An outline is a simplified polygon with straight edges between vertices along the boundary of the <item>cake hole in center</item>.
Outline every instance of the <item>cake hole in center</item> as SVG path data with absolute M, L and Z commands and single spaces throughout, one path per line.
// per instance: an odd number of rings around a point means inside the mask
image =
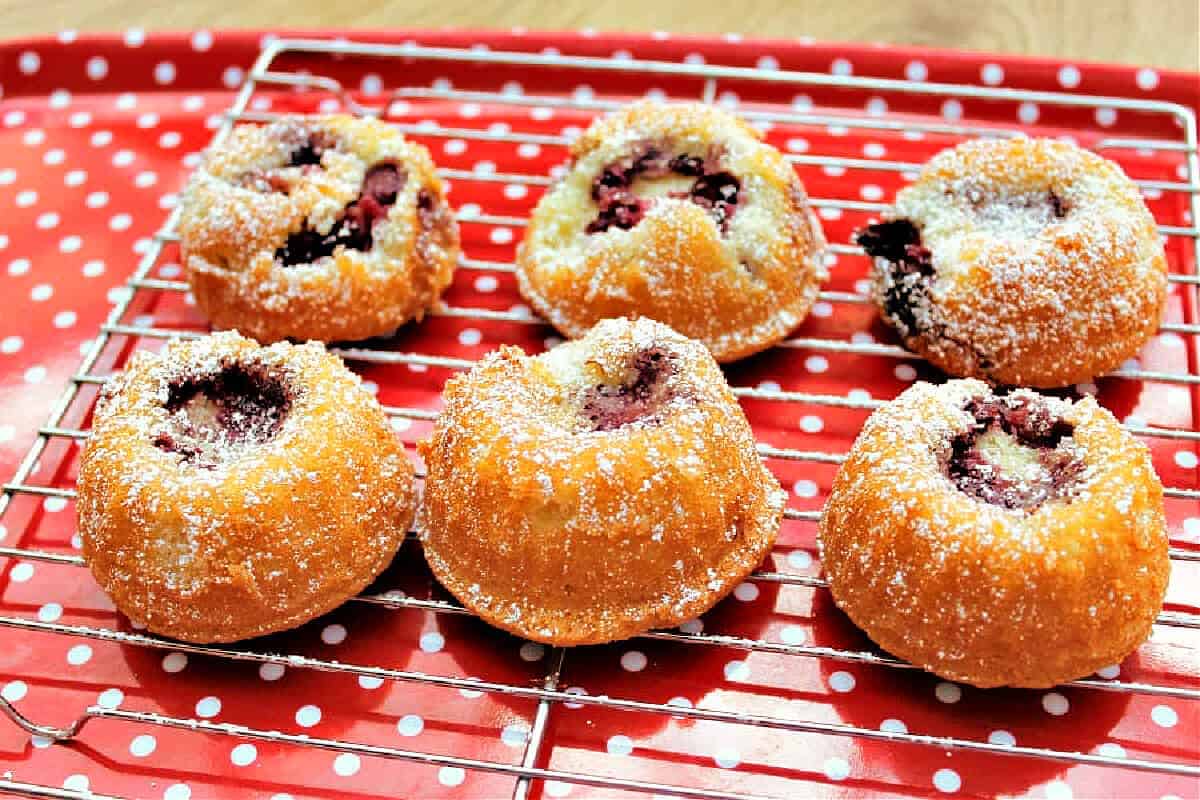
M 165 407 L 169 415 L 168 428 L 156 436 L 154 444 L 162 450 L 181 454 L 184 460 L 206 468 L 213 468 L 245 448 L 266 443 L 274 438 L 290 411 L 291 395 L 283 379 L 265 368 L 252 365 L 231 364 L 212 374 L 176 380 L 169 387 Z
M 705 209 L 714 220 L 723 235 L 727 233 L 729 223 L 739 204 L 740 182 L 732 173 L 715 169 L 711 159 L 686 154 L 671 156 L 658 147 L 646 147 L 637 154 L 609 164 L 593 182 L 592 197 L 598 208 L 597 217 L 585 228 L 588 234 L 604 232 L 613 227 L 627 230 L 637 225 L 656 201 L 662 198 L 686 199 Z
M 972 399 L 964 409 L 976 420 L 969 428 L 952 439 L 949 458 L 946 467 L 948 476 L 961 491 L 984 502 L 1010 509 L 1035 510 L 1046 502 L 1068 496 L 1073 492 L 1083 467 L 1082 460 L 1068 447 L 1073 433 L 1073 426 L 1055 415 L 1043 400 L 1025 397 L 1015 398 L 994 397 Z
M 589 389 L 584 396 L 582 412 L 595 431 L 610 431 L 640 420 L 651 418 L 675 396 L 668 383 L 675 370 L 674 356 L 659 348 L 649 348 L 636 354 L 627 371 L 624 381 L 618 384 L 599 384 Z
M 1052 190 L 1003 195 L 987 195 L 974 189 L 967 189 L 965 196 L 975 216 L 978 227 L 992 236 L 1011 239 L 1036 237 L 1047 227 L 1064 219 L 1070 212 L 1069 206 L 1061 196 Z
M 301 230 L 290 234 L 285 244 L 276 251 L 275 258 L 285 266 L 308 264 L 333 254 L 338 247 L 361 251 L 370 250 L 374 243 L 373 232 L 374 225 L 386 217 L 391 206 L 395 203 L 407 180 L 407 174 L 398 164 L 387 162 L 372 166 L 364 176 L 358 198 L 346 206 L 326 235 L 305 225 Z

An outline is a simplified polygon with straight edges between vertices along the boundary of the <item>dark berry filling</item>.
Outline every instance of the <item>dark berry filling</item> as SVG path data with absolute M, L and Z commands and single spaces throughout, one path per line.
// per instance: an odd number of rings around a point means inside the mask
M 964 408 L 976 420 L 969 428 L 952 439 L 946 466 L 947 474 L 960 490 L 984 502 L 1010 509 L 1033 510 L 1048 501 L 1070 495 L 1083 468 L 1082 460 L 1062 446 L 1064 440 L 1073 435 L 1073 425 L 1054 415 L 1043 399 L 1026 397 L 990 397 L 971 399 Z
M 675 395 L 667 385 L 675 370 L 674 358 L 668 353 L 659 348 L 651 348 L 637 353 L 630 366 L 628 379 L 624 383 L 616 385 L 599 384 L 588 390 L 584 398 L 583 413 L 596 431 L 610 431 L 642 419 L 650 418 Z
M 592 197 L 598 208 L 597 216 L 585 229 L 588 234 L 600 233 L 614 227 L 627 230 L 637 225 L 656 199 L 642 196 L 634 188 L 638 179 L 649 180 L 673 175 L 695 178 L 688 191 L 669 192 L 665 196 L 677 199 L 687 199 L 705 209 L 716 222 L 722 234 L 727 233 L 729 223 L 739 203 L 740 181 L 729 172 L 717 170 L 703 157 L 685 154 L 670 156 L 652 145 L 639 154 L 627 157 L 605 167 L 593 183 Z
M 323 131 L 309 131 L 305 137 L 293 146 L 289 160 L 289 165 L 294 167 L 305 166 L 321 166 L 321 160 L 325 150 L 336 149 L 337 143 L 333 136 Z
M 371 167 L 364 176 L 358 199 L 349 204 L 326 235 L 306 226 L 289 235 L 286 243 L 276 251 L 275 256 L 285 267 L 311 263 L 321 258 L 331 256 L 338 247 L 362 251 L 368 250 L 374 245 L 373 230 L 376 223 L 386 217 L 389 209 L 395 202 L 407 179 L 407 173 L 394 163 L 382 163 Z
M 903 337 L 921 333 L 922 326 L 915 312 L 921 304 L 927 303 L 928 281 L 934 274 L 930 251 L 923 245 L 920 231 L 909 219 L 899 219 L 870 225 L 856 234 L 856 240 L 868 255 L 887 262 L 889 273 L 885 282 L 884 312 L 894 323 Z
M 232 452 L 244 446 L 268 443 L 278 432 L 291 407 L 292 395 L 282 376 L 262 366 L 233 363 L 207 375 L 178 379 L 170 384 L 165 407 L 169 415 L 168 429 L 158 434 L 154 441 L 155 446 L 167 452 L 180 454 L 185 461 L 207 468 L 214 468 Z

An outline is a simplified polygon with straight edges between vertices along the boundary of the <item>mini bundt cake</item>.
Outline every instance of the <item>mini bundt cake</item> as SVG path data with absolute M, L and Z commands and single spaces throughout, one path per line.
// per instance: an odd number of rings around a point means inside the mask
M 602 321 L 584 337 L 532 358 L 513 346 L 502 348 L 447 384 L 444 408 L 431 438 L 420 446 L 429 472 L 418 526 L 428 562 L 439 581 L 469 608 L 494 625 L 533 640 L 560 645 L 606 642 L 689 621 L 716 604 L 756 567 L 776 540 L 786 496 L 759 458 L 750 427 L 716 363 L 703 346 L 654 321 L 617 319 Z
M 172 342 L 160 353 L 136 353 L 125 370 L 104 387 L 80 466 L 78 481 L 78 522 L 84 558 L 95 577 L 121 611 L 153 632 L 191 642 L 229 642 L 291 628 L 330 610 L 361 590 L 388 565 L 411 525 L 416 503 L 412 468 L 377 402 L 343 364 L 319 344 L 260 346 L 231 331 L 188 342 Z
M 1167 264 L 1156 226 L 1135 184 L 1112 162 L 1065 142 L 1020 137 L 969 141 L 935 156 L 912 185 L 899 192 L 884 221 L 858 232 L 857 241 L 874 260 L 873 295 L 884 319 L 897 331 L 907 347 L 951 375 L 984 379 L 996 384 L 1059 387 L 1086 381 L 1112 370 L 1136 354 L 1162 322 L 1167 293 Z
M 449 283 L 459 255 L 458 230 L 428 151 L 379 120 L 336 115 L 317 117 L 286 116 L 267 125 L 240 125 L 205 158 L 184 196 L 180 228 L 183 262 L 198 305 L 217 329 L 237 329 L 265 343 L 282 339 L 355 340 L 387 335 L 434 306 Z
M 805 319 L 827 274 L 823 262 L 824 239 L 801 182 L 779 151 L 761 141 L 761 135 L 729 112 L 701 104 L 673 105 L 639 102 L 594 123 L 572 146 L 568 173 L 539 201 L 517 256 L 517 276 L 521 293 L 540 314 L 568 337 L 580 336 L 602 318 L 646 315 L 706 344 L 718 361 L 730 361 L 758 352 L 782 340 Z
M 1090 397 L 1074 402 L 1023 389 L 999 396 L 978 380 L 956 380 L 940 386 L 919 382 L 870 416 L 836 478 L 819 527 L 823 563 L 835 601 L 880 647 L 942 677 L 979 686 L 1047 687 L 1084 676 L 1121 660 L 1146 639 L 1162 605 L 1170 571 L 1162 488 L 1145 449 Z

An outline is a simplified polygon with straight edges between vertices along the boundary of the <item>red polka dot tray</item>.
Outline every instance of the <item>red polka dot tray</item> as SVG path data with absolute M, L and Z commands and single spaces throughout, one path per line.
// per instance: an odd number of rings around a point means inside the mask
M 1198 797 L 1200 790 L 1200 535 L 1197 221 L 1200 185 L 1196 122 L 1197 75 L 895 48 L 667 36 L 435 32 L 277 38 L 250 34 L 147 35 L 131 30 L 122 37 L 75 36 L 0 44 L 0 467 L 7 479 L 0 506 L 0 794 L 63 798 L 570 797 Z M 807 185 L 831 242 L 831 279 L 808 321 L 782 346 L 727 368 L 772 469 L 792 494 L 779 544 L 757 573 L 703 619 L 615 645 L 561 651 L 513 639 L 466 615 L 433 581 L 412 541 L 371 592 L 297 631 L 227 648 L 183 646 L 131 628 L 82 568 L 74 522 L 74 478 L 97 387 L 135 350 L 206 330 L 180 278 L 173 208 L 199 150 L 236 120 L 262 120 L 284 111 L 380 113 L 434 152 L 463 228 L 465 257 L 440 312 L 384 342 L 340 352 L 386 405 L 398 436 L 410 444 L 427 434 L 445 379 L 503 342 L 538 351 L 558 341 L 519 299 L 510 265 L 528 212 L 564 160 L 566 146 L 595 115 L 641 95 L 706 100 L 738 109 L 789 157 Z M 1140 185 L 1160 225 L 1172 269 L 1169 320 L 1137 359 L 1077 393 L 1093 393 L 1150 447 L 1167 491 L 1173 574 L 1166 606 L 1148 642 L 1123 663 L 1050 691 L 977 690 L 941 681 L 882 654 L 833 607 L 818 564 L 814 523 L 839 460 L 871 409 L 932 370 L 903 352 L 864 302 L 865 257 L 849 240 L 933 152 L 969 136 L 1007 136 L 1019 130 L 1070 138 L 1119 162 Z

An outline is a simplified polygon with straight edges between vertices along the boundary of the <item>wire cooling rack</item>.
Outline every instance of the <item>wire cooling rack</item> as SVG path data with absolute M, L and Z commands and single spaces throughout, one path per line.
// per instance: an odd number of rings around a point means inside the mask
M 764 130 L 802 174 L 829 235 L 834 278 L 802 332 L 769 353 L 730 369 L 730 379 L 761 439 L 760 453 L 800 499 L 816 499 L 867 413 L 917 375 L 935 376 L 877 327 L 862 283 L 867 261 L 847 234 L 872 217 L 933 151 L 972 136 L 1012 136 L 1022 131 L 1068 136 L 1125 164 L 1151 203 L 1171 261 L 1171 312 L 1158 337 L 1164 345 L 1094 384 L 1076 387 L 1122 409 L 1125 427 L 1150 445 L 1164 480 L 1172 531 L 1196 512 L 1195 457 L 1196 429 L 1200 190 L 1196 121 L 1191 109 L 1168 102 L 686 63 L 493 51 L 484 49 L 278 39 L 267 43 L 214 134 L 219 143 L 236 123 L 269 120 L 284 110 L 334 111 L 381 116 L 430 146 L 438 163 L 449 164 L 469 145 L 495 146 L 496 160 L 440 169 L 463 227 L 465 256 L 455 281 L 494 286 L 512 272 L 511 247 L 540 188 L 551 183 L 568 144 L 591 117 L 640 96 L 724 103 Z M 563 674 L 589 651 L 549 650 L 540 682 L 505 681 L 411 670 L 249 647 L 192 646 L 127 629 L 3 614 L 0 628 L 227 660 L 519 699 L 534 708 L 518 761 L 448 752 L 426 752 L 96 704 L 63 728 L 40 723 L 0 697 L 0 710 L 42 743 L 85 741 L 91 720 L 107 720 L 143 730 L 177 729 L 192 737 L 219 737 L 510 777 L 511 797 L 564 796 L 571 788 L 592 787 L 603 796 L 626 793 L 699 798 L 742 798 L 760 784 L 770 796 L 822 793 L 812 782 L 837 785 L 837 767 L 770 774 L 767 782 L 713 777 L 694 765 L 683 765 L 665 781 L 607 762 L 621 746 L 593 758 L 556 759 L 553 730 L 569 734 L 564 708 L 692 723 L 720 723 L 730 740 L 772 742 L 834 737 L 905 752 L 982 755 L 993 770 L 1027 771 L 1035 763 L 1200 778 L 1195 749 L 1148 744 L 1087 748 L 1015 744 L 1010 737 L 949 735 L 941 731 L 792 713 L 793 695 L 770 682 L 756 688 L 769 702 L 646 700 L 616 675 L 606 691 L 587 693 L 566 684 Z M 164 276 L 177 250 L 176 210 L 152 239 L 129 282 L 0 498 L 0 516 L 10 516 L 22 499 L 74 501 L 68 470 L 41 482 L 47 463 L 76 457 L 95 392 L 133 349 L 174 337 L 202 336 L 202 321 L 189 309 L 186 283 Z M 411 403 L 384 405 L 398 430 L 415 432 L 436 418 L 436 396 L 445 377 L 474 363 L 455 353 L 481 343 L 480 326 L 532 349 L 555 344 L 552 332 L 523 305 L 461 304 L 454 288 L 423 330 L 363 346 L 333 347 L 349 364 Z M 1172 655 L 1124 678 L 1117 669 L 1067 685 L 1082 697 L 1125 696 L 1173 703 L 1188 715 L 1200 704 L 1199 623 L 1195 541 L 1172 534 L 1172 588 L 1155 630 L 1173 648 Z M 847 637 L 848 644 L 815 643 L 816 636 L 712 632 L 695 623 L 638 637 L 674 649 L 768 655 L 820 665 L 827 684 L 842 692 L 847 679 L 837 665 L 856 665 L 880 675 L 913 671 L 911 666 Z M 806 593 L 816 615 L 835 616 L 812 565 L 812 535 L 820 506 L 788 508 L 781 548 L 738 592 L 739 600 L 782 588 Z M 350 603 L 452 616 L 468 613 L 443 594 L 389 590 L 359 596 Z M 41 562 L 83 569 L 75 551 L 24 544 L 0 549 L 8 563 Z M 802 416 L 799 426 L 823 446 L 810 449 L 774 445 L 798 408 L 825 409 L 827 417 Z M 37 797 L 98 797 L 89 792 L 0 779 L 0 793 Z M 447 62 L 463 68 L 457 86 L 435 76 Z M 934 789 L 875 785 L 861 789 L 926 794 Z M 1115 120 L 1139 119 L 1138 135 L 1122 135 Z M 938 683 L 937 698 L 949 703 L 961 689 Z M 737 768 L 737 758 L 718 749 L 716 767 Z M 940 791 L 956 790 L 956 776 L 932 783 Z M 791 776 L 807 782 L 801 792 L 782 787 Z

